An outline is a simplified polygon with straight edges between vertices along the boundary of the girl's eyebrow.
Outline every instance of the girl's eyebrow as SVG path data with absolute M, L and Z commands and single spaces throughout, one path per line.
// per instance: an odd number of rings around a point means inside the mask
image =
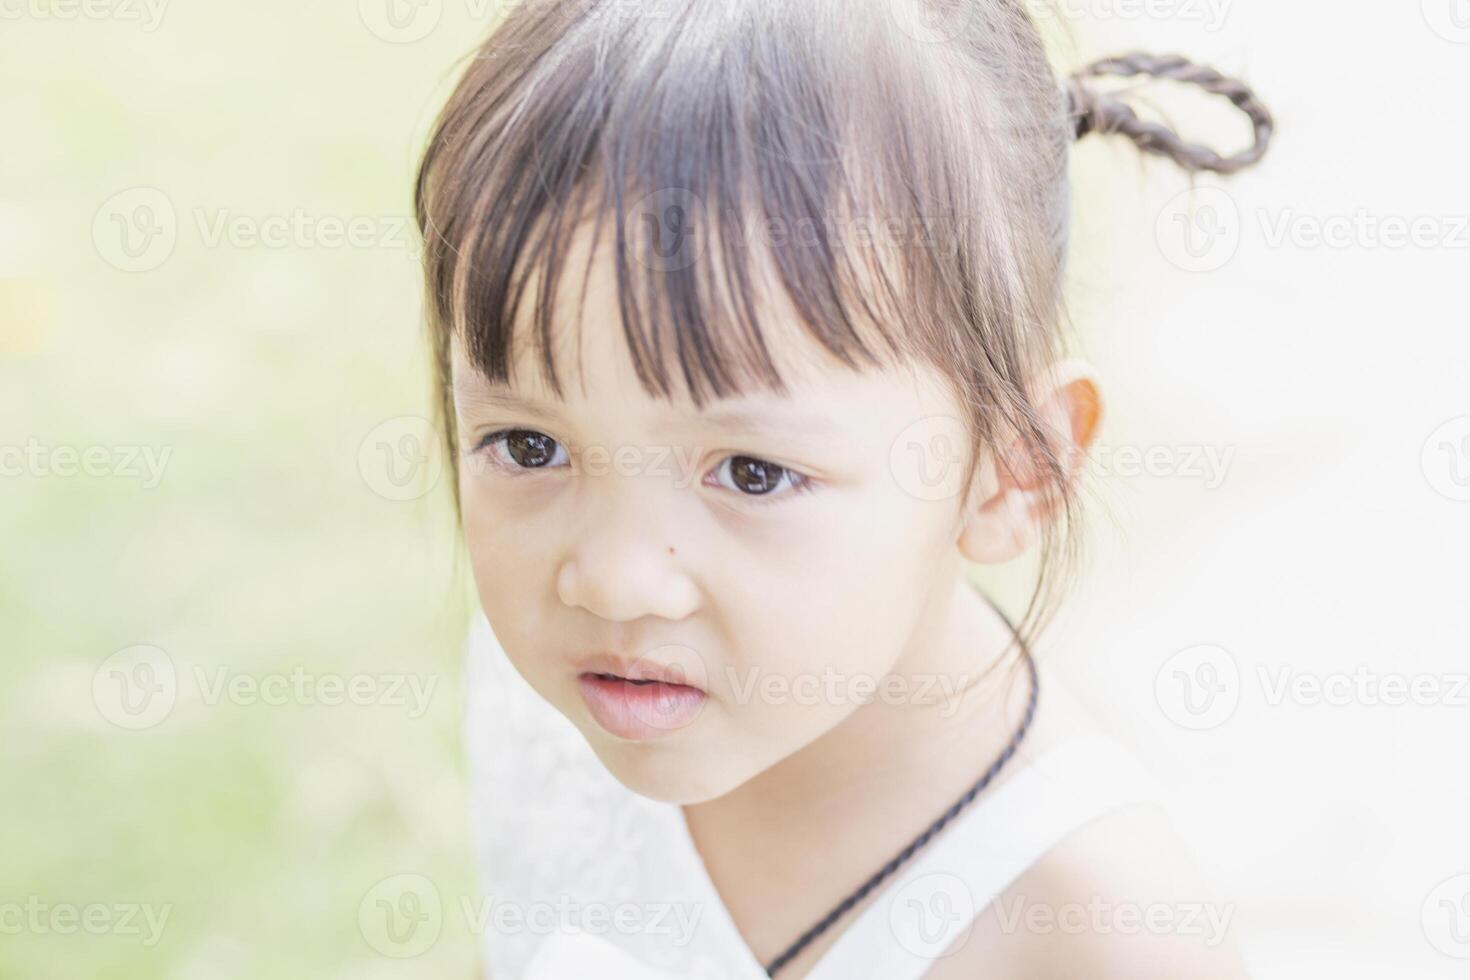
M 690 427 L 706 428 L 724 433 L 785 439 L 818 438 L 834 438 L 840 434 L 840 428 L 830 416 L 811 413 L 790 413 L 747 407 L 728 407 L 667 417 L 657 428 L 658 433 L 666 435 L 675 429 Z M 481 384 L 456 384 L 456 393 L 465 403 L 484 408 L 498 408 L 529 413 L 552 421 L 564 421 L 564 415 L 558 407 Z
M 561 410 L 552 406 L 543 406 L 537 401 L 479 383 L 466 383 L 455 380 L 454 391 L 456 400 L 478 408 L 499 408 L 507 410 L 524 412 L 554 420 L 559 420 L 563 418 Z

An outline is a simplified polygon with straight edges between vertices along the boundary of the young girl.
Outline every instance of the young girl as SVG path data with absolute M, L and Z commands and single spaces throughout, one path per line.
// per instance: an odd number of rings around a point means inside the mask
M 1166 818 L 1159 789 L 1118 745 L 1094 731 L 1032 655 L 1075 555 L 1081 474 L 1101 416 L 1098 380 L 1086 362 L 1065 356 L 1060 293 L 1068 228 L 1068 144 L 1088 132 L 1117 133 L 1188 168 L 1229 173 L 1261 157 L 1272 120 L 1243 85 L 1175 57 L 1109 59 L 1059 83 L 1021 0 L 527 0 L 513 5 L 461 79 L 430 140 L 417 190 L 439 390 L 465 537 L 485 615 L 471 643 L 468 727 L 481 867 L 490 905 L 482 943 L 492 977 L 1124 978 L 1239 978 L 1246 974 L 1228 931 L 1233 907 L 1210 898 Z M 1166 74 L 1227 96 L 1254 121 L 1255 146 L 1227 159 L 1136 116 L 1092 76 Z M 967 579 L 967 563 L 1003 563 L 1039 549 L 1040 571 L 1031 603 L 1015 625 Z

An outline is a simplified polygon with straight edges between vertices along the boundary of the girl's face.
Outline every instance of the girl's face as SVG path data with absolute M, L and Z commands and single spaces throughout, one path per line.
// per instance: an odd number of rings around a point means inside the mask
M 810 743 L 868 702 L 894 695 L 879 685 L 917 637 L 934 597 L 951 595 L 959 572 L 959 481 L 968 453 L 956 406 L 934 373 L 898 369 L 856 374 L 831 359 L 773 304 L 767 341 L 792 392 L 790 398 L 762 393 L 711 403 L 700 413 L 682 396 L 673 405 L 648 397 L 638 383 L 618 325 L 612 267 L 599 252 L 586 287 L 586 320 L 578 331 L 557 323 L 557 344 L 580 335 L 582 352 L 556 349 L 568 401 L 554 401 L 532 370 L 527 344 L 518 344 L 514 389 L 489 383 L 456 348 L 452 378 L 461 444 L 460 483 L 464 528 L 482 605 L 511 663 L 533 688 L 574 723 L 609 770 L 630 789 L 655 799 L 691 804 L 720 796 Z M 610 680 L 600 674 L 683 680 L 685 687 Z M 556 312 L 578 309 L 575 290 L 564 284 Z

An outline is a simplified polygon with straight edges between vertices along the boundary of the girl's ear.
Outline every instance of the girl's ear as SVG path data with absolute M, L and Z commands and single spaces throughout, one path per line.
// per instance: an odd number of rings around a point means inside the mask
M 1004 455 L 1010 466 L 1002 466 L 995 453 L 988 453 L 978 466 L 973 489 L 965 504 L 957 543 L 964 557 L 972 562 L 989 563 L 1004 562 L 1020 556 L 1037 543 L 1046 524 L 1054 519 L 1055 502 L 1043 493 L 1046 471 L 1032 463 L 1019 439 L 1015 439 Z M 1053 451 L 1062 459 L 1069 482 L 1076 478 L 1097 435 L 1102 412 L 1100 393 L 1095 369 L 1080 359 L 1067 359 L 1053 366 L 1035 393 Z

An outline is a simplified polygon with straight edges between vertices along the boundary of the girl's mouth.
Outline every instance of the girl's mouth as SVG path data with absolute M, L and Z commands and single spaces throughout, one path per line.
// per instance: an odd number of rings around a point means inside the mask
M 642 685 L 659 682 L 647 679 L 639 680 L 635 680 L 624 678 L 614 674 L 597 673 L 592 675 L 597 678 L 612 681 L 622 680 L 637 685 Z
M 688 685 L 649 679 L 632 680 L 610 673 L 584 672 L 578 675 L 579 689 L 593 719 L 607 732 L 617 738 L 638 741 L 666 736 L 691 724 L 701 712 L 708 697 L 703 690 Z

